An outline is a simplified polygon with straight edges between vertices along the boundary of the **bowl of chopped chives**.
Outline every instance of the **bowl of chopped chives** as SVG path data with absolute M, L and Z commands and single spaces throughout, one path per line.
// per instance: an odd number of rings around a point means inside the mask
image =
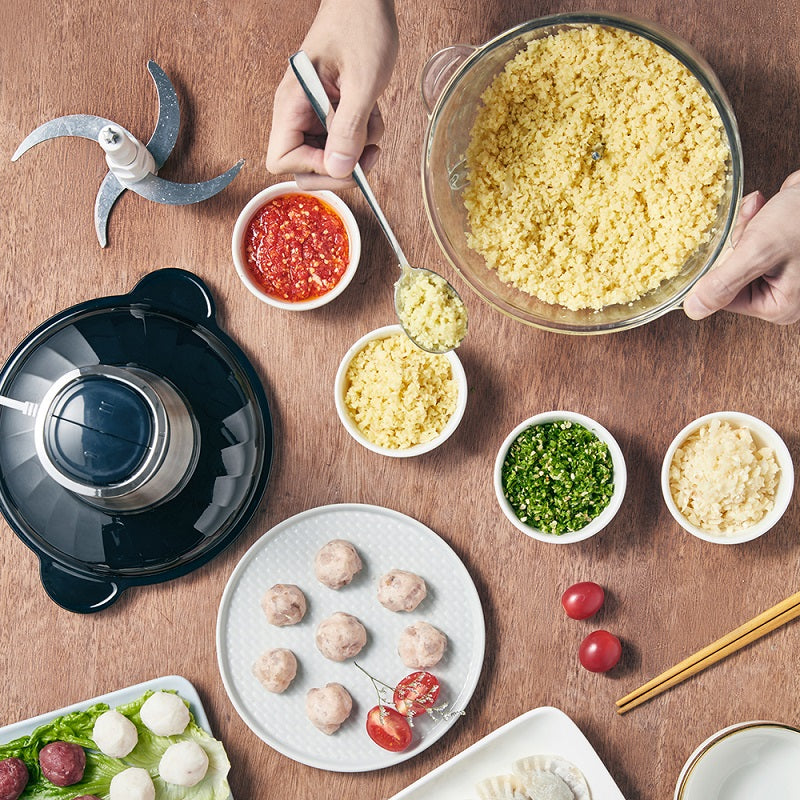
M 500 507 L 511 523 L 526 535 L 543 542 L 563 544 L 578 542 L 593 536 L 607 526 L 620 508 L 625 493 L 627 472 L 622 451 L 611 433 L 596 421 L 581 414 L 567 411 L 551 411 L 536 415 L 519 424 L 506 438 L 499 450 L 494 466 L 494 488 Z

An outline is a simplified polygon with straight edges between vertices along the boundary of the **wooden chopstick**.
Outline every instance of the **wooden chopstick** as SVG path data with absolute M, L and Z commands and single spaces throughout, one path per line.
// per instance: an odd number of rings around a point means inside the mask
M 616 702 L 618 714 L 622 714 L 632 709 L 683 681 L 790 621 L 800 616 L 800 592 L 797 592 L 709 645 L 703 648 L 627 695 Z

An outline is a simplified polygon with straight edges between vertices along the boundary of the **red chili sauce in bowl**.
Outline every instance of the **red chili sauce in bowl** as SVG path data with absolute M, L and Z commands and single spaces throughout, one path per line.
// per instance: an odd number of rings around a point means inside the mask
M 346 271 L 350 258 L 348 234 L 344 222 L 335 210 L 322 200 L 307 194 L 293 193 L 273 198 L 260 208 L 251 219 L 245 232 L 243 245 L 245 262 L 249 275 L 267 294 L 282 301 L 295 302 L 310 300 L 325 294 L 335 287 Z

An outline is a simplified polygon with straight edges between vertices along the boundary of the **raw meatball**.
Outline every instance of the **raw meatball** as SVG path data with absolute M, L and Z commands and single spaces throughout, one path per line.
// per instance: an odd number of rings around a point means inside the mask
M 350 715 L 352 708 L 352 698 L 346 689 L 339 683 L 329 683 L 323 688 L 313 688 L 308 691 L 306 698 L 306 712 L 309 720 L 321 731 L 327 735 L 333 734 Z
M 144 725 L 157 735 L 166 736 L 177 735 L 182 733 L 190 721 L 190 713 L 182 699 L 175 694 L 159 691 L 151 695 L 143 704 L 140 710 L 140 716 Z
M 144 768 L 132 767 L 118 773 L 111 779 L 109 796 L 110 800 L 155 800 L 155 787 L 149 773 Z
M 288 584 L 276 584 L 266 591 L 261 600 L 261 606 L 268 621 L 271 625 L 282 626 L 292 625 L 301 621 L 305 614 L 307 606 L 304 594 L 296 585 Z
M 365 628 L 357 618 L 344 612 L 336 612 L 330 617 L 322 621 L 319 625 L 316 632 L 316 645 L 320 652 L 328 659 L 339 662 L 355 656 L 360 652 L 366 643 L 367 637 Z
M 404 570 L 394 569 L 383 576 L 379 582 L 377 596 L 380 603 L 390 611 L 402 611 L 409 612 L 414 610 L 427 595 L 427 588 L 424 580 L 416 574 Z
M 24 790 L 29 780 L 29 774 L 26 765 L 21 759 L 14 757 L 10 757 L 0 761 L 0 800 L 16 800 Z
M 159 773 L 162 779 L 168 783 L 186 787 L 192 787 L 201 781 L 205 776 L 208 769 L 209 761 L 207 754 L 197 742 L 191 740 L 174 743 L 164 752 L 159 764 Z
M 132 721 L 116 710 L 108 710 L 99 716 L 95 722 L 93 729 L 92 738 L 100 751 L 109 756 L 117 758 L 125 757 L 133 750 L 138 741 L 138 733 L 136 727 Z
M 80 781 L 83 777 L 86 761 L 85 753 L 82 747 L 78 744 L 61 741 L 55 741 L 42 748 L 39 753 L 39 762 L 43 775 L 53 784 L 60 787 L 70 786 Z
M 326 586 L 332 589 L 339 589 L 351 582 L 356 573 L 362 569 L 362 563 L 358 553 L 352 544 L 346 541 L 337 539 L 330 541 L 321 548 L 315 557 L 314 568 L 317 579 Z
M 252 670 L 253 674 L 259 681 L 264 688 L 273 693 L 281 693 L 285 691 L 296 676 L 297 668 L 297 661 L 293 652 L 287 649 L 279 648 L 264 652 L 254 664 Z
M 447 646 L 447 637 L 435 627 L 426 622 L 417 622 L 405 629 L 402 633 L 399 641 L 398 652 L 404 664 L 410 669 L 425 669 L 435 666 L 442 658 Z

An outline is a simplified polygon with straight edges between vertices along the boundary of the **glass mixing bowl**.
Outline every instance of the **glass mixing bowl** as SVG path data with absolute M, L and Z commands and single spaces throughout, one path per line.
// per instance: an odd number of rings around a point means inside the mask
M 429 115 L 422 160 L 423 196 L 429 220 L 437 242 L 451 264 L 478 295 L 501 312 L 525 323 L 551 331 L 575 334 L 598 334 L 628 329 L 648 322 L 679 306 L 696 281 L 712 267 L 728 243 L 742 193 L 743 162 L 737 122 L 722 86 L 706 62 L 690 46 L 653 24 L 625 16 L 591 13 L 569 13 L 532 20 L 504 32 L 481 47 L 454 45 L 433 55 L 422 72 L 422 93 Z M 619 28 L 649 39 L 681 61 L 697 79 L 712 100 L 721 118 L 730 154 L 726 168 L 725 187 L 709 240 L 690 256 L 679 273 L 634 302 L 607 306 L 598 311 L 588 309 L 576 311 L 544 302 L 501 281 L 481 255 L 468 248 L 466 234 L 470 227 L 462 196 L 468 177 L 464 156 L 484 91 L 510 60 L 532 40 L 590 24 Z

